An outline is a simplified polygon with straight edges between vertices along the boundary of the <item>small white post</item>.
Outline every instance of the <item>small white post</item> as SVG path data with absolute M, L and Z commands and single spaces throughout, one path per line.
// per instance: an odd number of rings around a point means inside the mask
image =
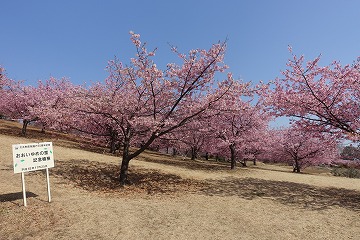
M 51 202 L 51 198 L 50 187 L 49 172 L 48 168 L 46 168 L 46 172 L 47 184 L 48 198 L 48 202 Z
M 21 172 L 22 184 L 23 198 L 24 205 L 25 207 L 27 206 L 26 195 L 25 183 L 24 172 Z

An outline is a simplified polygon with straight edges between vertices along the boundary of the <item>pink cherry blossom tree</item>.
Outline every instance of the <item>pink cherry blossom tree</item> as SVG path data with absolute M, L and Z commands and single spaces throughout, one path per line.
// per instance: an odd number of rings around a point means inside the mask
M 265 112 L 262 115 L 266 117 L 262 119 L 265 121 L 250 133 L 244 140 L 244 146 L 242 152 L 243 157 L 243 161 L 239 162 L 244 166 L 247 167 L 247 161 L 252 161 L 254 166 L 255 165 L 256 165 L 258 159 L 260 159 L 261 161 L 262 156 L 267 152 L 265 151 L 269 151 L 269 147 L 268 142 L 269 144 L 269 138 L 271 138 L 272 137 L 269 131 L 267 124 L 270 118 L 269 114 Z
M 1 75 L 1 97 L 0 110 L 1 114 L 7 117 L 12 119 L 16 119 L 22 121 L 23 125 L 22 131 L 22 135 L 26 135 L 26 130 L 29 123 L 38 120 L 38 117 L 32 114 L 30 108 L 36 105 L 37 103 L 34 99 L 35 88 L 31 86 L 24 86 L 23 81 L 16 81 L 12 79 L 8 78 L 3 68 L 2 68 L 0 73 Z
M 303 56 L 299 57 L 295 55 L 287 63 L 288 69 L 282 72 L 284 78 L 279 78 L 275 80 L 275 87 L 264 94 L 267 104 L 271 106 L 275 114 L 306 120 L 301 122 L 309 127 L 315 127 L 321 131 L 336 132 L 344 133 L 348 138 L 359 139 L 360 129 L 360 58 L 352 64 L 343 66 L 338 62 L 334 61 L 331 65 L 323 67 L 319 66 L 320 56 L 306 63 Z
M 179 53 L 175 48 L 171 49 L 179 58 L 181 64 L 169 63 L 166 70 L 160 70 L 153 60 L 155 50 L 149 52 L 146 47 L 146 43 L 141 43 L 139 34 L 131 33 L 131 39 L 136 49 L 136 55 L 127 66 L 117 59 L 109 61 L 108 68 L 109 76 L 104 83 L 97 83 L 88 88 L 82 88 L 70 101 L 68 109 L 64 108 L 62 114 L 67 121 L 67 125 L 82 131 L 95 131 L 96 126 L 108 127 L 115 131 L 121 141 L 122 151 L 122 158 L 119 181 L 123 185 L 128 182 L 127 176 L 130 161 L 144 151 L 156 140 L 189 124 L 211 109 L 214 104 L 222 98 L 231 87 L 233 80 L 227 79 L 216 86 L 215 74 L 223 72 L 228 68 L 223 62 L 226 44 L 222 43 L 215 44 L 208 50 L 199 49 L 190 51 L 188 55 Z M 80 125 L 76 123 L 80 118 L 84 124 Z M 132 150 L 129 147 L 140 146 Z
M 43 124 L 43 128 L 46 125 L 50 129 L 54 129 L 66 132 L 66 131 L 70 130 L 63 123 L 67 121 L 68 116 L 63 112 L 68 109 L 72 102 L 71 99 L 75 97 L 79 91 L 80 87 L 73 85 L 69 79 L 64 77 L 59 79 L 51 77 L 45 81 L 39 80 L 37 85 L 34 89 L 33 96 L 33 101 L 37 103 L 32 106 L 28 106 L 29 110 L 33 116 L 36 116 L 38 120 Z M 81 122 L 78 118 L 77 122 Z
M 64 78 L 59 80 L 52 77 L 45 81 L 39 81 L 36 87 L 25 85 L 23 81 L 16 81 L 8 78 L 2 69 L 1 76 L 1 95 L 0 112 L 9 118 L 21 120 L 23 123 L 22 134 L 26 136 L 26 130 L 29 123 L 34 122 L 40 122 L 43 124 L 47 124 L 55 129 L 59 129 L 54 122 L 58 122 L 63 117 L 59 113 L 59 109 L 63 108 L 68 104 L 64 101 L 69 98 L 70 89 L 71 89 L 73 85 L 68 79 Z
M 218 102 L 219 112 L 212 120 L 212 127 L 216 137 L 219 141 L 215 150 L 222 156 L 228 156 L 231 161 L 231 169 L 234 169 L 237 161 L 243 160 L 245 165 L 244 158 L 249 157 L 252 153 L 249 149 L 256 146 L 255 142 L 260 140 L 259 136 L 265 132 L 270 116 L 264 112 L 263 105 L 259 102 L 255 104 L 253 102 L 253 95 L 257 89 L 249 90 L 249 84 L 241 84 L 237 83 L 234 88 L 229 91 L 227 95 Z M 244 96 L 247 96 L 247 100 L 245 100 Z M 252 149 L 253 154 L 256 149 Z
M 182 148 L 184 152 L 190 153 L 191 159 L 194 160 L 198 158 L 200 153 L 204 153 L 208 152 L 208 148 L 211 143 L 215 137 L 211 129 L 211 123 L 215 111 L 208 111 L 207 114 L 203 114 L 203 116 L 193 121 L 186 126 L 173 133 L 173 137 L 176 141 L 176 145 L 178 148 Z
M 45 89 L 50 87 L 51 91 L 46 93 L 55 96 L 49 103 L 48 109 L 52 111 L 56 110 L 56 114 L 43 114 L 43 119 L 45 116 L 50 125 L 60 130 L 75 133 L 91 140 L 98 145 L 108 144 L 111 153 L 113 153 L 118 149 L 121 138 L 118 129 L 118 125 L 113 118 L 120 116 L 115 111 L 122 108 L 122 97 L 126 95 L 116 94 L 116 87 L 106 84 L 97 83 L 90 87 L 82 86 L 75 86 L 65 79 L 64 80 L 47 83 Z
M 137 49 L 137 58 L 132 59 L 132 65 L 124 68 L 123 64 L 116 62 L 110 62 L 109 69 L 110 74 L 109 81 L 113 81 L 117 83 L 123 83 L 127 93 L 127 99 L 132 102 L 124 105 L 125 111 L 121 119 L 120 129 L 123 137 L 123 154 L 120 177 L 120 183 L 125 184 L 127 177 L 127 173 L 130 160 L 137 156 L 153 143 L 155 139 L 170 133 L 185 126 L 199 117 L 212 107 L 212 106 L 224 96 L 230 87 L 227 81 L 223 82 L 221 87 L 213 89 L 215 73 L 224 71 L 227 67 L 223 62 L 225 50 L 225 43 L 214 44 L 208 51 L 204 50 L 191 50 L 188 55 L 181 54 L 175 49 L 172 50 L 181 58 L 182 64 L 178 65 L 174 63 L 168 64 L 166 71 L 160 71 L 150 58 L 156 53 L 147 51 L 146 44 L 141 44 L 139 35 L 132 33 L 131 38 Z M 138 141 L 142 139 L 143 144 L 138 150 L 130 153 L 129 149 L 132 140 Z
M 332 136 L 307 129 L 304 129 L 300 124 L 295 124 L 287 129 L 277 130 L 273 130 L 272 144 L 270 144 L 269 154 L 271 159 L 275 162 L 285 162 L 293 166 L 293 171 L 299 173 L 306 167 L 310 166 L 314 166 L 322 164 L 329 164 L 333 161 L 339 158 L 338 145 L 338 141 Z

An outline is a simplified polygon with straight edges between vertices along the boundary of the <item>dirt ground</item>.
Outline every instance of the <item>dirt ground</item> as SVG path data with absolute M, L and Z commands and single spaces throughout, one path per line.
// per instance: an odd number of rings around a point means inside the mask
M 42 170 L 25 174 L 28 206 L 24 208 L 21 190 L 21 174 L 13 174 L 11 144 L 48 141 L 46 137 L 26 138 L 9 134 L 0 121 L 0 239 L 168 239 L 360 239 L 360 179 L 351 179 L 331 176 L 326 170 L 309 169 L 305 174 L 294 174 L 289 167 L 260 164 L 230 171 L 227 164 L 175 159 L 168 156 L 149 152 L 131 162 L 129 179 L 134 183 L 121 189 L 117 184 L 119 157 L 86 151 L 76 148 L 70 148 L 58 139 L 51 139 L 54 143 L 55 167 L 50 170 L 52 203 L 47 201 L 46 178 Z

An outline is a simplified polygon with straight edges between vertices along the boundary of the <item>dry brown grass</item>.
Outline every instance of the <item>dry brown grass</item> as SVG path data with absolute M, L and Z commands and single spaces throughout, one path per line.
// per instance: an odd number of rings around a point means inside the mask
M 358 239 L 360 232 L 360 179 L 350 179 L 331 176 L 326 169 L 310 168 L 303 174 L 294 174 L 287 166 L 261 164 L 230 171 L 228 164 L 175 158 L 152 152 L 147 152 L 131 162 L 129 178 L 133 184 L 120 189 L 118 182 L 119 157 L 101 154 L 103 148 L 94 148 L 85 141 L 57 133 L 41 134 L 39 130 L 31 128 L 26 139 L 19 135 L 20 129 L 18 124 L 0 121 L 0 233 L 0 239 Z M 19 174 L 13 174 L 11 144 L 44 141 L 54 141 L 55 162 L 56 166 L 50 170 L 53 201 L 48 204 L 44 172 L 39 171 L 26 174 L 28 201 L 28 207 L 22 207 L 21 179 Z M 82 150 L 83 147 L 93 152 Z

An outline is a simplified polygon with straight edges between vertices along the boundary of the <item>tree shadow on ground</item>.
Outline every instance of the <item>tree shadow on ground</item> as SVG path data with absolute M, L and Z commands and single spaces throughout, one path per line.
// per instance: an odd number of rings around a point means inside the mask
M 14 137 L 24 136 L 21 133 L 21 128 L 19 127 L 7 125 L 4 124 L 4 126 L 3 124 L 1 128 L 0 126 L 0 134 L 10 136 L 16 136 Z
M 360 211 L 360 192 L 351 190 L 336 188 L 322 188 L 304 184 L 280 181 L 275 181 L 252 178 L 238 178 L 232 177 L 221 180 L 215 180 L 211 179 L 204 181 L 189 179 L 184 179 L 177 175 L 164 173 L 158 171 L 133 167 L 129 172 L 129 179 L 132 183 L 124 188 L 121 188 L 119 182 L 119 165 L 94 162 L 86 160 L 75 160 L 73 161 L 57 161 L 57 167 L 52 169 L 52 174 L 88 191 L 116 194 L 118 193 L 122 196 L 137 194 L 148 194 L 152 195 L 163 194 L 173 195 L 190 193 L 211 196 L 222 196 L 220 197 L 233 196 L 250 200 L 258 198 L 269 199 L 283 204 L 305 209 L 316 210 L 321 210 L 328 209 L 334 206 L 341 207 L 354 211 Z
M 164 158 L 164 154 L 160 153 L 154 153 L 146 152 L 146 154 L 153 156 L 157 157 L 156 158 L 152 158 L 141 156 L 137 157 L 137 160 L 141 160 L 141 161 L 158 163 L 171 166 L 182 167 L 187 169 L 198 170 L 212 171 L 217 170 L 215 171 L 224 170 L 228 170 L 230 169 L 230 165 L 226 163 L 220 162 L 202 161 L 186 159 L 181 159 L 173 157 L 170 157 Z
M 73 161 L 57 161 L 57 168 L 52 169 L 51 173 L 57 177 L 62 178 L 71 182 L 77 186 L 90 191 L 110 192 L 112 193 L 119 192 L 126 194 L 136 193 L 157 194 L 166 194 L 178 192 L 182 189 L 186 189 L 190 191 L 198 185 L 191 180 L 183 179 L 177 175 L 161 173 L 155 170 L 137 168 L 133 167 L 129 172 L 128 180 L 131 182 L 127 187 L 123 188 L 120 186 L 119 179 L 119 166 L 112 164 L 108 164 L 93 162 L 86 160 L 75 160 Z
M 18 192 L 14 193 L 0 194 L 0 202 L 10 202 L 18 200 L 23 199 L 23 192 Z M 37 197 L 38 195 L 32 192 L 26 192 L 26 197 L 29 198 L 33 197 Z
M 255 169 L 263 171 L 279 172 L 287 173 L 291 173 L 292 171 L 292 169 L 291 168 L 287 169 L 285 167 L 287 166 L 285 165 L 283 166 L 285 169 L 278 169 L 270 168 L 262 167 L 257 165 L 255 168 Z M 295 173 L 298 174 L 306 174 L 308 173 L 301 172 L 299 173 Z
M 287 165 L 283 164 L 285 165 L 267 165 L 263 166 L 259 165 L 253 166 L 252 167 L 258 170 L 263 171 L 279 172 L 286 173 L 293 173 L 293 169 L 292 166 Z M 301 169 L 301 172 L 294 174 L 309 175 L 317 175 L 320 173 L 330 173 L 330 170 L 325 170 L 325 168 L 324 167 L 321 171 L 319 170 L 316 171 L 316 170 L 308 168 L 304 168 L 306 169 Z M 277 166 L 281 168 L 275 168 L 272 166 Z M 282 168 L 284 169 L 281 169 Z
M 265 180 L 252 178 L 245 178 L 241 179 L 235 178 L 229 178 L 224 180 L 213 181 L 204 188 L 199 191 L 203 194 L 213 196 L 238 196 L 238 197 L 251 200 L 257 198 L 271 199 L 286 205 L 290 205 L 307 209 L 318 210 L 327 209 L 333 206 L 343 207 L 354 211 L 360 211 L 360 192 L 345 189 L 333 188 L 322 188 L 309 185 L 290 182 Z

